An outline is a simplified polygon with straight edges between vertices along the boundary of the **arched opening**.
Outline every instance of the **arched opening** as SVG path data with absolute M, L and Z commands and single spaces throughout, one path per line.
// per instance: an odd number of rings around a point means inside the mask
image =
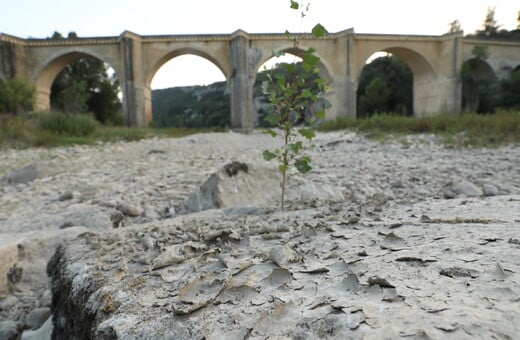
M 158 66 L 150 82 L 151 86 L 151 100 L 152 122 L 155 127 L 187 127 L 191 128 L 208 127 L 225 127 L 230 125 L 231 110 L 229 93 L 225 75 L 213 61 L 206 57 L 187 52 L 167 56 Z
M 357 102 L 357 117 L 362 118 L 366 118 L 378 113 L 384 113 L 407 116 L 413 115 L 413 74 L 411 69 L 407 64 L 397 57 L 390 53 L 384 52 L 376 52 L 368 58 L 366 63 L 362 70 L 358 83 L 356 98 Z
M 91 113 L 99 122 L 114 125 L 123 125 L 122 96 L 118 78 L 114 69 L 100 59 L 86 53 L 78 52 L 71 52 L 56 58 L 46 65 L 36 80 L 37 98 L 37 108 L 41 110 L 49 110 L 70 113 Z
M 502 108 L 509 109 L 520 110 L 520 64 L 510 71 L 508 76 L 500 80 L 500 101 L 498 105 Z
M 364 95 L 368 95 L 360 88 L 361 76 L 368 65 L 373 65 L 369 69 L 374 67 L 380 63 L 383 65 L 395 65 L 390 68 L 395 68 L 401 70 L 396 73 L 408 74 L 400 80 L 395 79 L 391 80 L 388 78 L 396 78 L 396 74 L 390 77 L 391 73 L 387 74 L 375 74 L 382 79 L 374 81 L 369 90 L 373 92 L 370 97 L 366 98 L 367 105 L 374 106 L 373 100 L 378 100 L 387 106 L 387 110 L 400 114 L 413 115 L 417 116 L 426 115 L 438 112 L 440 105 L 438 102 L 440 97 L 435 81 L 436 77 L 435 72 L 429 61 L 419 53 L 408 48 L 400 47 L 387 47 L 367 54 L 364 60 L 368 63 L 359 68 L 357 73 L 358 93 L 357 106 L 363 109 L 359 99 Z M 395 91 L 403 91 L 402 99 L 393 104 L 388 103 L 388 99 L 391 95 L 390 90 Z M 388 91 L 385 90 L 385 84 L 382 80 L 392 83 L 388 87 Z M 377 96 L 378 92 L 382 96 L 387 96 L 386 101 Z M 366 85 L 365 90 L 370 84 L 370 80 Z M 406 79 L 406 83 L 399 84 Z M 382 57 L 387 59 L 380 60 Z M 378 63 L 374 64 L 377 59 Z M 410 86 L 412 90 L 410 94 Z
M 268 113 L 267 96 L 263 93 L 262 84 L 269 79 L 269 74 L 275 78 L 279 75 L 287 76 L 287 66 L 294 65 L 295 74 L 302 73 L 302 58 L 305 51 L 294 48 L 289 48 L 284 50 L 280 56 L 271 56 L 262 62 L 257 70 L 256 76 L 253 87 L 253 103 L 255 115 L 254 120 L 254 126 L 259 127 L 272 126 L 266 119 Z M 330 77 L 325 66 L 319 61 L 318 66 L 320 73 L 313 76 L 306 80 L 306 87 L 312 88 L 316 86 L 316 78 L 322 78 L 330 83 Z M 323 109 L 321 101 L 307 110 L 304 115 L 306 119 L 313 118 L 314 114 L 317 109 Z
M 462 95 L 462 108 L 463 112 L 489 113 L 493 112 L 497 103 L 498 87 L 498 83 L 496 75 L 490 65 L 483 59 L 479 57 L 473 57 L 464 62 L 461 69 Z

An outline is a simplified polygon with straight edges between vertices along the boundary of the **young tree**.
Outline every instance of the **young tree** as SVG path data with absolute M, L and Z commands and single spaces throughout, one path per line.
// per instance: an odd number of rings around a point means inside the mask
M 283 146 L 274 150 L 264 150 L 263 157 L 268 161 L 274 159 L 278 161 L 278 168 L 282 176 L 281 209 L 285 210 L 285 195 L 287 183 L 287 172 L 292 165 L 301 173 L 306 173 L 311 170 L 311 160 L 309 156 L 303 154 L 304 146 L 302 139 L 311 142 L 315 136 L 315 132 L 312 126 L 313 121 L 305 117 L 305 113 L 312 105 L 321 102 L 324 108 L 330 107 L 330 103 L 323 97 L 326 90 L 325 80 L 318 76 L 320 71 L 318 65 L 320 59 L 315 54 L 315 49 L 309 48 L 302 54 L 302 68 L 303 72 L 299 73 L 295 64 L 284 64 L 284 72 L 267 73 L 268 80 L 262 82 L 262 92 L 267 96 L 269 106 L 266 120 L 279 130 L 268 129 L 264 132 L 274 137 L 282 136 Z M 301 18 L 305 17 L 308 10 L 308 5 L 304 7 L 299 2 L 290 0 L 290 8 L 297 11 L 302 7 Z M 313 37 L 320 37 L 327 33 L 323 25 L 317 24 L 312 30 Z M 294 50 L 299 50 L 300 39 L 286 32 L 287 37 L 292 41 Z M 316 110 L 315 118 L 324 119 L 324 110 Z M 309 87 L 307 81 L 316 76 L 315 86 Z M 308 125 L 296 128 L 296 124 L 302 121 L 306 121 Z M 273 56 L 283 56 L 283 51 L 274 51 Z

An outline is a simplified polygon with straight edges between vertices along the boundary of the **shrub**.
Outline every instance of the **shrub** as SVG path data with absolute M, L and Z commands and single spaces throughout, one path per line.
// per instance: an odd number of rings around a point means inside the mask
M 40 123 L 41 128 L 52 133 L 57 135 L 81 137 L 88 136 L 95 132 L 98 125 L 97 121 L 89 115 L 83 114 L 52 113 L 41 116 Z
M 14 78 L 6 81 L 0 80 L 0 112 L 9 113 L 14 113 L 16 114 L 26 112 L 33 110 L 35 97 L 35 88 L 25 78 L 19 77 Z

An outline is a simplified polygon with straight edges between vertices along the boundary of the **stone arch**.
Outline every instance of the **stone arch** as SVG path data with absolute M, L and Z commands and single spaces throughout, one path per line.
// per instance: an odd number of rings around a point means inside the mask
M 365 118 L 377 113 L 390 113 L 400 115 L 413 115 L 413 72 L 410 66 L 405 62 L 396 56 L 390 54 L 377 52 L 370 57 L 370 62 L 366 62 L 357 81 L 356 100 L 356 116 L 360 118 Z M 399 81 L 398 86 L 395 86 L 397 81 Z
M 144 96 L 145 118 L 145 122 L 151 122 L 153 119 L 152 94 L 151 83 L 155 75 L 164 64 L 177 57 L 185 55 L 192 55 L 200 57 L 208 61 L 217 67 L 223 74 L 228 83 L 229 77 L 223 64 L 218 59 L 207 53 L 193 48 L 181 48 L 169 52 L 159 57 L 156 61 L 152 62 L 146 73 L 144 87 Z
M 477 112 L 481 113 L 493 111 L 493 102 L 496 94 L 498 83 L 498 78 L 491 64 L 486 60 L 472 56 L 464 61 L 462 65 L 462 109 L 466 111 Z
M 223 74 L 226 79 L 229 79 L 229 74 L 227 74 L 226 69 L 220 61 L 216 58 L 206 52 L 191 48 L 181 48 L 167 53 L 152 63 L 147 73 L 145 80 L 145 85 L 150 88 L 151 82 L 153 78 L 157 72 L 164 64 L 170 60 L 183 55 L 194 55 L 203 58 L 207 60 L 216 66 Z
M 114 68 L 111 63 L 108 63 L 103 56 L 97 54 L 90 51 L 72 50 L 66 50 L 52 56 L 44 61 L 41 65 L 42 65 L 35 73 L 34 78 L 34 82 L 36 89 L 36 109 L 42 111 L 50 110 L 50 101 L 51 87 L 58 74 L 68 65 L 84 57 L 92 57 L 102 61 L 114 69 L 116 75 L 120 74 L 118 69 Z
M 421 53 L 412 49 L 398 46 L 390 46 L 371 51 L 361 58 L 361 60 L 366 60 L 376 52 L 386 52 L 396 56 L 410 67 L 413 73 L 414 79 L 414 84 L 416 81 L 425 81 L 436 77 L 436 72 L 430 61 Z M 358 81 L 365 64 L 363 63 L 358 69 L 356 73 L 356 80 Z
M 327 64 L 325 60 L 317 53 L 314 54 L 320 58 L 319 64 L 318 63 L 322 77 L 329 82 L 333 81 L 332 80 L 330 69 L 331 69 Z M 294 55 L 301 58 L 303 57 L 305 50 L 300 48 L 290 47 L 281 50 L 282 52 Z M 256 76 L 261 66 L 269 60 L 273 58 L 272 54 L 269 54 L 260 59 L 256 65 L 253 66 L 256 72 L 254 77 L 256 80 Z
M 360 59 L 365 61 L 376 52 L 386 52 L 395 56 L 411 68 L 413 79 L 413 112 L 415 116 L 425 115 L 429 114 L 430 107 L 430 103 L 436 95 L 436 90 L 432 87 L 437 76 L 437 72 L 428 58 L 418 51 L 409 48 L 398 46 L 386 46 L 381 48 L 371 50 Z M 356 84 L 358 83 L 363 69 L 366 63 L 362 62 L 359 66 L 356 72 Z

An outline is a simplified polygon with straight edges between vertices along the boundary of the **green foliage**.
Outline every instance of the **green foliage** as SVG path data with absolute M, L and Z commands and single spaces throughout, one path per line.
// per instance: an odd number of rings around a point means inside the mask
M 257 76 L 254 86 L 254 93 L 255 97 L 260 98 L 262 103 L 268 103 L 270 100 L 268 92 L 265 92 L 265 84 L 269 83 L 270 79 L 288 79 L 292 76 L 288 71 L 294 72 L 294 76 L 304 81 L 302 87 L 308 91 L 314 92 L 319 91 L 318 86 L 322 80 L 321 79 L 318 73 L 312 73 L 305 75 L 303 74 L 308 72 L 304 70 L 302 61 L 293 64 L 285 63 L 277 63 L 273 69 L 260 71 Z M 269 115 L 270 105 L 258 108 L 258 125 L 261 127 L 273 127 L 277 126 L 279 122 L 277 116 Z M 306 119 L 312 119 L 315 115 L 315 109 L 324 106 L 320 98 L 319 105 L 310 106 L 306 108 L 302 119 L 297 123 L 301 123 Z
M 407 117 L 388 114 L 378 114 L 362 119 L 356 119 L 344 117 L 331 121 L 324 122 L 317 128 L 321 131 L 332 131 L 344 129 L 351 129 L 369 136 L 387 139 L 396 135 L 425 133 L 434 134 L 447 144 L 453 144 L 465 146 L 493 146 L 511 143 L 520 143 L 520 110 L 515 111 L 501 111 L 491 115 L 468 114 L 464 115 L 446 114 L 428 117 Z
M 301 65 L 287 64 L 280 64 L 278 71 L 265 72 L 266 79 L 262 81 L 261 90 L 267 101 L 268 107 L 265 121 L 278 129 L 266 129 L 265 133 L 275 138 L 280 136 L 283 141 L 282 147 L 271 150 L 264 150 L 262 154 L 266 161 L 276 160 L 282 177 L 281 207 L 284 211 L 287 173 L 292 165 L 301 173 L 307 173 L 312 169 L 310 157 L 303 154 L 304 148 L 304 141 L 311 143 L 315 135 L 312 125 L 315 118 L 324 120 L 324 111 L 320 109 L 314 112 L 314 117 L 306 117 L 305 113 L 315 104 L 322 102 L 325 109 L 331 105 L 324 99 L 325 89 L 324 80 L 320 78 L 318 64 L 320 60 L 315 54 L 315 49 L 309 48 L 303 52 Z M 315 37 L 323 36 L 327 31 L 318 23 L 311 31 Z M 293 49 L 299 49 L 299 38 L 294 38 L 286 31 L 287 36 L 293 43 Z M 300 9 L 300 2 L 290 0 L 290 8 L 296 10 Z M 274 51 L 273 56 L 281 56 L 283 51 Z M 297 129 L 297 124 L 305 123 L 308 125 Z M 308 7 L 301 12 L 302 19 L 306 14 Z
M 0 112 L 7 113 L 13 113 L 17 114 L 30 111 L 33 109 L 35 97 L 35 88 L 24 78 L 16 77 L 6 81 L 0 79 Z
M 497 90 L 496 78 L 486 62 L 489 53 L 486 46 L 476 45 L 472 51 L 473 57 L 465 62 L 462 66 L 460 75 L 462 84 L 462 107 L 464 112 L 490 113 L 494 111 Z
M 485 36 L 487 37 L 491 37 L 496 36 L 499 31 L 500 26 L 498 25 L 496 20 L 494 18 L 495 12 L 495 8 L 493 7 L 488 7 L 485 19 L 482 26 L 482 30 L 477 31 L 477 35 Z
M 122 105 L 118 95 L 119 91 L 119 82 L 114 76 L 110 77 L 108 74 L 108 66 L 102 61 L 93 57 L 87 56 L 79 59 L 69 64 L 59 73 L 51 87 L 51 107 L 55 110 L 65 112 L 92 112 L 99 122 L 113 125 L 122 124 Z M 64 39 L 60 32 L 55 32 L 50 39 Z M 78 38 L 75 32 L 70 32 L 67 38 L 72 39 Z
M 386 112 L 390 112 L 401 115 L 409 115 L 413 114 L 413 77 L 412 72 L 408 66 L 397 58 L 392 56 L 384 56 L 376 59 L 364 67 L 361 74 L 357 94 L 358 101 L 357 114 L 358 117 L 367 117 L 377 113 Z
M 520 110 L 520 68 L 518 68 L 512 72 L 509 78 L 501 80 L 500 85 L 501 92 L 500 103 L 501 108 L 509 108 L 513 109 Z
M 56 100 L 58 105 L 63 112 L 75 113 L 76 114 L 83 113 L 88 111 L 88 102 L 90 95 L 88 90 L 86 81 L 74 81 L 68 85 L 70 86 L 65 87 L 60 93 Z
M 520 25 L 514 30 L 509 31 L 505 29 L 502 29 L 500 24 L 498 24 L 494 17 L 495 15 L 495 7 L 489 7 L 482 25 L 482 29 L 478 30 L 472 34 L 468 34 L 468 37 L 483 39 L 498 39 L 520 41 Z M 520 18 L 520 16 L 517 20 L 517 22 Z
M 41 128 L 53 134 L 74 137 L 83 137 L 91 135 L 94 133 L 98 125 L 97 121 L 88 115 L 82 114 L 54 113 L 41 115 L 40 124 Z
M 160 90 L 153 90 L 152 95 L 153 119 L 154 126 L 159 127 L 186 127 L 190 128 L 213 127 L 225 127 L 230 125 L 230 98 L 228 93 L 226 93 L 226 82 L 218 82 L 209 86 L 179 87 Z

